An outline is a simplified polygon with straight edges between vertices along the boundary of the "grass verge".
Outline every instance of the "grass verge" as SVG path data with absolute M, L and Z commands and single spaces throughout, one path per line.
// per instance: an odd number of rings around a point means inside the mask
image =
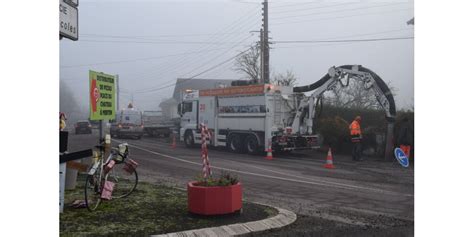
M 84 200 L 84 189 L 85 176 L 79 176 L 76 189 L 72 190 L 67 190 L 65 194 L 65 206 L 64 211 L 60 216 L 60 236 L 144 236 L 202 228 L 218 226 L 264 219 L 277 214 L 277 210 L 269 207 L 246 202 L 243 203 L 243 211 L 239 214 L 226 215 L 210 217 L 206 217 L 190 214 L 187 210 L 187 195 L 185 191 L 161 185 L 155 185 L 143 182 L 139 183 L 136 190 L 127 198 L 119 199 L 114 199 L 110 201 L 103 201 L 95 212 L 90 212 L 85 208 L 78 209 L 67 206 L 75 200 Z

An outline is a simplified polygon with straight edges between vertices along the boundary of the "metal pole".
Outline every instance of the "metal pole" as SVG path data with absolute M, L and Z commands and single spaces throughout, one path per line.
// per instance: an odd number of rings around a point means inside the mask
M 394 156 L 393 153 L 394 145 L 393 136 L 394 124 L 393 122 L 389 122 L 387 125 L 386 141 L 385 156 L 385 161 L 390 161 L 393 157 Z
M 99 144 L 103 138 L 103 120 L 98 120 L 100 121 L 99 126 Z
M 263 29 L 260 29 L 260 73 L 259 84 L 264 84 L 265 82 L 263 75 L 264 75 L 264 50 L 265 52 L 264 45 L 264 36 Z

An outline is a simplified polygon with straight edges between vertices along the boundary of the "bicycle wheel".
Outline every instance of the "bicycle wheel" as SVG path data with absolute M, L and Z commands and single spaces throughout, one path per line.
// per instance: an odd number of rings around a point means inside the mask
M 115 183 L 115 185 L 112 194 L 112 198 L 121 198 L 126 197 L 132 193 L 135 189 L 138 183 L 138 175 L 135 169 L 131 174 L 127 172 L 123 169 L 126 163 L 121 163 L 115 165 L 111 171 L 109 172 L 107 180 Z
M 101 192 L 102 188 L 101 181 L 101 177 L 100 173 L 103 171 L 100 169 L 95 172 L 95 174 L 87 176 L 85 186 L 85 202 L 86 206 L 89 211 L 92 211 L 96 210 L 99 205 L 101 201 Z

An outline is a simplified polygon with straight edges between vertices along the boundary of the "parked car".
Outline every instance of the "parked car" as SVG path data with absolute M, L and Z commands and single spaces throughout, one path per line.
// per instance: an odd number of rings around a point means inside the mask
M 75 128 L 75 134 L 82 134 L 80 133 L 91 134 L 92 132 L 92 127 L 89 121 L 87 120 L 81 120 L 77 122 L 76 121 Z

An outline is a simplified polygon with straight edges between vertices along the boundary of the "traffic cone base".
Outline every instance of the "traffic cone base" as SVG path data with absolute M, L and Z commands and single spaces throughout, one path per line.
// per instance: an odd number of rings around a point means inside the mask
M 334 169 L 336 167 L 333 164 L 333 159 L 331 149 L 329 148 L 327 157 L 326 161 L 326 165 L 325 163 L 324 168 L 330 169 Z
M 324 168 L 333 169 L 336 167 L 332 164 L 326 164 L 325 163 Z
M 272 160 L 273 158 L 271 144 L 270 142 L 269 148 L 267 150 L 267 154 L 265 158 L 267 160 Z
M 171 148 L 174 149 L 176 148 L 176 141 L 175 136 L 173 133 Z

